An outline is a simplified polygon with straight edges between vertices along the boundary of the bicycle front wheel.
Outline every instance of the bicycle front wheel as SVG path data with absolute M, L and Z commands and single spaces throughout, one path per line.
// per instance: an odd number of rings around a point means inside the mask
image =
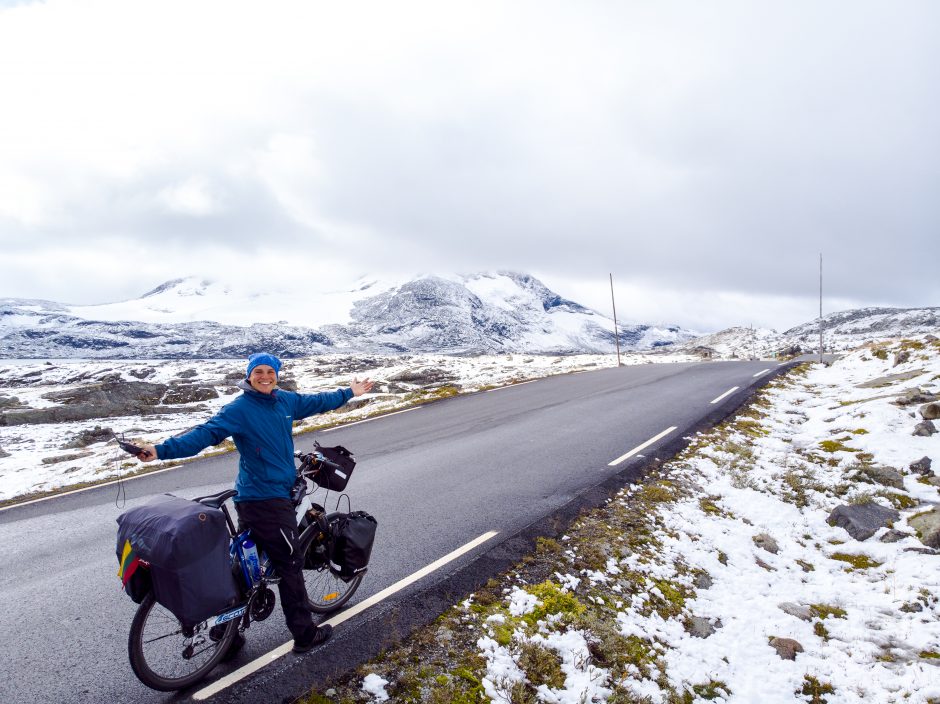
M 189 687 L 203 679 L 218 663 L 227 651 L 238 631 L 238 619 L 234 619 L 216 629 L 210 629 L 205 621 L 196 626 L 191 637 L 185 636 L 179 620 L 168 610 L 158 603 L 152 590 L 140 604 L 131 626 L 128 643 L 130 663 L 135 674 L 145 685 L 159 691 L 174 691 Z
M 313 537 L 301 545 L 304 556 L 303 574 L 307 596 L 307 606 L 314 613 L 327 614 L 336 611 L 346 604 L 356 591 L 361 583 L 364 573 L 360 573 L 350 578 L 342 578 L 331 570 L 329 563 L 330 540 L 318 540 Z M 331 520 L 336 514 L 330 514 L 326 519 Z

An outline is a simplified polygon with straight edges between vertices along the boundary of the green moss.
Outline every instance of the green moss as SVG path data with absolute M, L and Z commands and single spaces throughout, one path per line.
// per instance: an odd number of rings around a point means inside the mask
M 852 431 L 851 430 L 852 434 L 857 435 L 865 435 L 869 433 L 870 432 L 863 428 L 859 428 Z
M 707 496 L 709 497 L 704 497 L 699 500 L 699 505 L 702 511 L 706 514 L 727 517 L 733 517 L 733 516 L 719 507 L 716 502 L 721 498 L 718 496 Z
M 810 697 L 809 704 L 827 704 L 828 700 L 822 695 L 829 694 L 833 694 L 835 690 L 831 684 L 823 682 L 812 676 L 806 675 L 801 689 L 794 693 Z
M 747 435 L 751 437 L 764 437 L 769 435 L 770 431 L 762 426 L 757 420 L 739 419 L 734 423 L 734 427 Z
M 846 619 L 847 612 L 842 608 L 825 604 L 811 604 L 809 608 L 812 614 L 823 620 L 830 617 L 841 619 Z
M 525 673 L 528 680 L 536 687 L 544 684 L 551 688 L 560 688 L 564 686 L 565 676 L 561 668 L 561 661 L 557 653 L 537 643 L 527 641 L 520 646 L 517 661 L 519 668 Z
M 533 611 L 523 616 L 522 620 L 530 626 L 534 627 L 539 620 L 544 620 L 550 615 L 561 614 L 570 618 L 576 617 L 584 612 L 585 608 L 572 593 L 564 591 L 556 584 L 550 581 L 546 581 L 539 584 L 527 587 L 526 591 L 535 596 L 541 602 Z
M 940 659 L 940 653 L 933 651 L 921 651 L 918 656 L 925 659 Z
M 860 450 L 846 446 L 841 440 L 825 440 L 818 443 L 820 447 L 823 451 L 830 453 L 839 452 L 859 452 Z
M 670 482 L 662 481 L 659 482 L 644 484 L 642 488 L 638 493 L 640 500 L 656 503 L 674 502 L 678 496 Z
M 829 631 L 828 631 L 821 621 L 816 621 L 813 628 L 815 635 L 825 641 L 828 641 L 830 637 Z
M 801 559 L 797 559 L 796 562 L 803 570 L 805 572 L 810 572 L 815 570 L 814 565 Z
M 662 595 L 661 599 L 651 591 L 650 595 L 653 599 L 654 606 L 657 612 L 663 619 L 674 618 L 683 612 L 687 598 L 692 596 L 690 590 L 680 583 L 665 579 L 656 579 L 652 582 Z
M 850 565 L 852 570 L 863 569 L 868 569 L 880 566 L 882 563 L 873 560 L 868 556 L 863 554 L 859 555 L 855 555 L 843 553 L 836 553 L 829 557 L 831 559 L 844 562 Z
M 707 683 L 692 686 L 692 690 L 695 695 L 700 698 L 709 701 L 721 698 L 724 699 L 731 695 L 731 691 L 725 683 L 721 681 L 710 681 Z
M 888 359 L 888 353 L 886 349 L 882 348 L 872 350 L 872 356 L 885 361 Z
M 494 623 L 492 624 L 494 640 L 500 645 L 504 647 L 508 647 L 512 641 L 512 639 L 515 629 L 514 625 L 510 620 L 502 623 Z
M 899 510 L 906 510 L 918 506 L 920 502 L 916 499 L 905 494 L 885 491 L 887 492 L 880 492 L 880 495 L 888 499 L 895 508 Z

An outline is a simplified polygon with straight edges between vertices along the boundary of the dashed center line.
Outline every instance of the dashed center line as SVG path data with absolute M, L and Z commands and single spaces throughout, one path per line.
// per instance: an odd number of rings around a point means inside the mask
M 480 536 L 432 563 L 324 622 L 332 626 L 336 626 L 380 602 L 480 545 L 496 536 L 499 532 L 491 531 Z M 294 643 L 290 641 L 234 671 L 193 694 L 194 700 L 204 700 L 209 698 L 290 652 Z
M 719 402 L 739 389 L 741 387 L 735 386 L 730 389 L 719 396 L 710 402 L 710 404 L 715 404 Z
M 753 375 L 753 379 L 761 376 L 771 371 L 770 369 L 765 369 Z
M 677 429 L 677 426 L 672 426 L 638 446 L 634 448 L 625 454 L 612 461 L 607 465 L 612 467 L 618 465 L 646 448 Z

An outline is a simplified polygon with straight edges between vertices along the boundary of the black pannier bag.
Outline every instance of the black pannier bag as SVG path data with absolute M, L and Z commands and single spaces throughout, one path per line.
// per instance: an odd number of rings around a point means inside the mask
M 118 517 L 117 552 L 119 563 L 127 541 L 139 558 L 148 564 L 156 600 L 174 614 L 185 627 L 190 627 L 221 611 L 239 596 L 232 571 L 229 549 L 230 537 L 222 512 L 193 501 L 166 494 L 144 505 L 133 508 Z
M 323 447 L 315 442 L 315 449 L 319 452 L 330 462 L 334 463 L 338 468 L 325 466 L 318 475 L 316 481 L 319 486 L 330 491 L 343 491 L 347 484 L 356 464 L 355 460 L 351 452 L 343 446 Z
M 333 543 L 332 558 L 334 569 L 338 569 L 341 578 L 351 578 L 367 568 L 371 554 L 377 525 L 376 519 L 364 511 L 357 511 L 341 516 L 331 521 L 331 530 Z

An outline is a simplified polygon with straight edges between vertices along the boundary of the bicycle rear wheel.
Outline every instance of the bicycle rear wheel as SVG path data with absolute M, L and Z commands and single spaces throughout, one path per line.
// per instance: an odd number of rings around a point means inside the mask
M 140 604 L 131 626 L 128 642 L 130 664 L 136 676 L 147 686 L 160 691 L 174 691 L 189 687 L 201 680 L 215 667 L 227 651 L 238 631 L 238 619 L 234 619 L 221 626 L 216 638 L 211 635 L 206 621 L 196 626 L 192 637 L 187 638 L 178 619 L 168 610 L 157 602 L 152 590 Z
M 303 573 L 307 595 L 307 607 L 315 613 L 326 614 L 336 611 L 348 602 L 358 588 L 365 573 L 362 572 L 350 578 L 342 578 L 330 569 L 330 539 L 319 540 L 313 535 L 301 545 L 304 556 Z M 338 514 L 331 514 L 327 518 L 328 522 Z

